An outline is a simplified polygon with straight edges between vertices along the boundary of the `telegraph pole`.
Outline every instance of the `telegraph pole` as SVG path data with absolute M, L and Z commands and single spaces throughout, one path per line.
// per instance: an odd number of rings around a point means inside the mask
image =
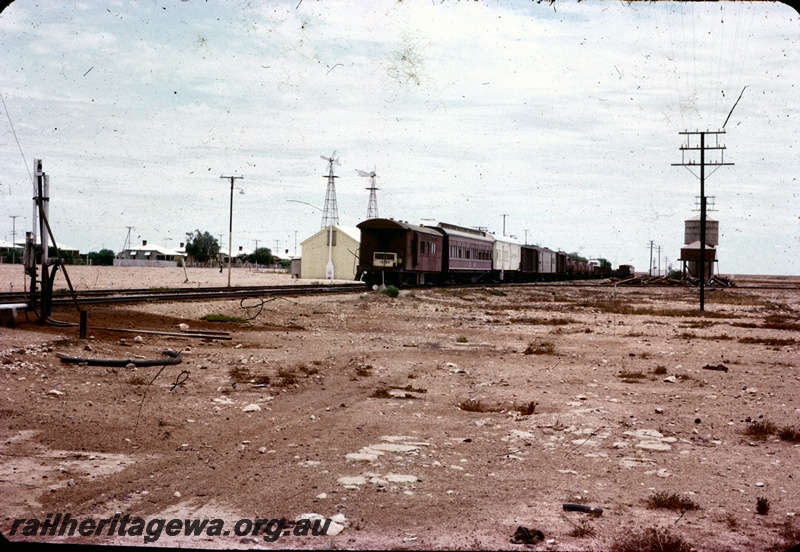
M 658 249 L 658 270 L 657 274 L 660 278 L 661 274 L 661 247 L 659 244 Z
M 510 216 L 507 214 L 501 214 L 501 215 L 503 218 L 503 235 L 505 238 L 506 234 L 506 217 Z
M 718 131 L 690 131 L 678 132 L 686 137 L 686 143 L 680 147 L 682 158 L 681 163 L 672 163 L 673 166 L 695 167 L 699 165 L 700 171 L 699 179 L 700 183 L 700 268 L 701 273 L 700 280 L 700 310 L 704 311 L 704 295 L 706 276 L 706 198 L 704 189 L 706 176 L 705 169 L 707 165 L 715 167 L 714 172 L 721 166 L 734 164 L 724 162 L 724 154 L 725 146 L 719 144 L 719 134 L 725 134 L 724 130 Z M 719 161 L 713 161 L 707 162 L 705 154 L 707 150 L 719 151 Z M 693 158 L 687 159 L 687 152 L 693 152 L 699 151 L 700 159 L 698 165 Z M 706 135 L 714 135 L 715 141 L 713 145 L 707 145 L 706 140 Z M 699 136 L 699 146 L 691 144 L 691 136 Z
M 653 250 L 654 242 L 651 240 L 649 245 L 650 249 L 650 257 L 648 273 L 652 278 L 653 257 Z
M 258 244 L 259 240 L 257 239 L 253 241 L 255 241 L 255 247 L 253 256 L 255 260 L 256 267 L 256 271 L 258 271 L 258 256 L 257 258 L 258 252 L 257 254 L 258 248 Z
M 231 287 L 231 273 L 232 251 L 232 223 L 233 215 L 232 217 L 233 201 L 234 181 L 237 179 L 243 179 L 243 176 L 220 176 L 220 178 L 226 179 L 230 179 L 231 184 L 230 191 L 230 210 L 229 227 L 228 272 L 228 278 L 227 287 Z
M 15 224 L 17 215 L 11 215 L 10 218 L 12 218 L 12 264 L 16 264 L 16 245 L 15 241 L 16 235 Z

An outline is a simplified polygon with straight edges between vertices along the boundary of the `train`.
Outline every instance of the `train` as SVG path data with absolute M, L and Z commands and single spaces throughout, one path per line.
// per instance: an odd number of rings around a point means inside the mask
M 566 253 L 535 245 L 522 244 L 512 238 L 499 238 L 486 231 L 440 222 L 435 225 L 424 225 L 388 218 L 371 218 L 357 224 L 361 234 L 356 279 L 373 286 L 378 285 L 412 286 L 454 283 L 508 283 L 633 276 L 635 271 L 631 265 L 621 265 L 616 271 L 601 266 L 599 262 L 573 260 Z

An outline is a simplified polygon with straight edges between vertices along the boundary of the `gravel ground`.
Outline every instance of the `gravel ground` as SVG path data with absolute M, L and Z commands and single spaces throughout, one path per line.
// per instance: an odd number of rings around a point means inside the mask
M 235 301 L 89 307 L 90 339 L 79 341 L 76 328 L 41 326 L 21 318 L 17 329 L 0 328 L 0 501 L 0 531 L 8 536 L 15 519 L 44 518 L 51 512 L 79 517 L 218 518 L 231 530 L 238 519 L 288 519 L 312 512 L 338 521 L 339 534 L 318 537 L 289 535 L 268 543 L 262 535 L 160 536 L 157 545 L 211 548 L 301 548 L 610 550 L 655 527 L 701 550 L 783 550 L 800 541 L 797 489 L 800 445 L 788 430 L 800 431 L 800 395 L 797 370 L 800 291 L 726 289 L 708 293 L 705 313 L 698 312 L 696 290 L 681 288 L 578 287 L 565 285 L 404 291 L 395 299 L 373 292 L 265 301 L 258 314 Z M 56 354 L 93 359 L 157 360 L 165 348 L 183 352 L 181 364 L 149 367 L 101 367 L 62 363 Z M 106 544 L 142 544 L 142 536 L 25 536 L 19 527 L 12 540 Z M 129 287 L 172 287 L 176 274 L 169 269 L 134 270 Z M 76 267 L 74 280 L 124 282 L 119 268 Z M 166 336 L 144 332 L 179 331 L 181 323 L 194 330 L 228 331 L 230 341 Z M 511 542 L 520 526 L 544 537 L 530 546 Z M 566 502 L 603 508 L 601 516 L 563 510 Z M 208 313 L 251 319 L 220 324 L 201 320 Z M 74 307 L 53 313 L 58 320 L 76 322 Z M 658 498 L 677 509 L 647 507 Z M 101 328 L 129 328 L 140 332 L 120 333 Z M 244 271 L 234 275 L 244 286 Z

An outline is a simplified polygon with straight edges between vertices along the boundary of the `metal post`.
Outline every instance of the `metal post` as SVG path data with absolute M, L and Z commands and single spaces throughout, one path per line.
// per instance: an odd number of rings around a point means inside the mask
M 705 262 L 706 224 L 706 200 L 704 191 L 705 171 L 705 132 L 700 132 L 700 194 L 701 198 L 700 243 L 700 268 L 701 272 L 700 283 L 700 311 L 704 311 L 704 297 L 706 274 Z
M 49 258 L 49 249 L 50 243 L 48 232 L 46 232 L 45 223 L 44 219 L 49 220 L 49 175 L 43 174 L 42 177 L 43 194 L 41 197 L 41 202 L 43 217 L 40 215 L 42 254 L 42 266 L 44 267 L 48 264 Z

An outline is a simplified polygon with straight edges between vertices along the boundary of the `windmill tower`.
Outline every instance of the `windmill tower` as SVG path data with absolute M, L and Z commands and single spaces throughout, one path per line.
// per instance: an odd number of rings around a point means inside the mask
M 367 219 L 377 218 L 379 217 L 377 203 L 377 198 L 376 191 L 380 189 L 376 187 L 375 180 L 377 177 L 375 168 L 370 172 L 363 171 L 355 169 L 359 176 L 371 178 L 371 186 L 365 189 L 370 191 Z
M 334 175 L 334 164 L 341 166 L 336 155 L 335 150 L 330 157 L 322 156 L 320 157 L 328 162 L 328 174 L 324 176 L 328 179 L 326 195 L 323 214 L 321 229 L 330 226 L 339 224 L 338 211 L 335 192 L 335 179 L 339 177 Z

